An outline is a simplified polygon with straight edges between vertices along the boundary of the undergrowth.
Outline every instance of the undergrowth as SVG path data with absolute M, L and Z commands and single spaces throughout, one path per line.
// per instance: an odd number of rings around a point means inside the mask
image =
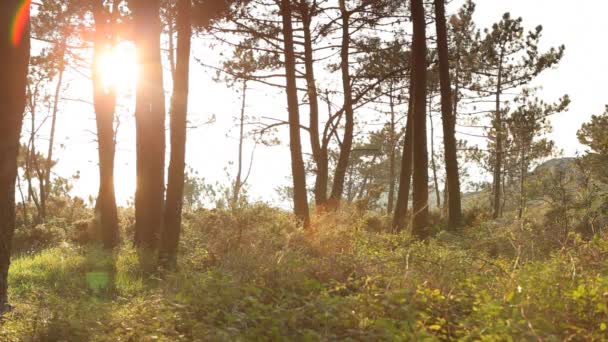
M 311 231 L 300 230 L 285 212 L 258 204 L 235 212 L 216 210 L 185 213 L 178 271 L 154 270 L 155 257 L 135 250 L 127 242 L 111 254 L 94 245 L 81 245 L 69 239 L 14 257 L 10 273 L 10 300 L 15 307 L 0 325 L 0 341 L 176 341 L 377 340 L 395 341 L 428 340 L 553 340 L 600 341 L 608 337 L 608 242 L 600 236 L 585 242 L 574 233 L 565 245 L 547 247 L 534 240 L 533 229 L 523 224 L 494 226 L 473 222 L 458 235 L 441 232 L 426 242 L 413 241 L 407 234 L 385 234 L 388 218 L 347 209 L 335 214 L 315 217 Z

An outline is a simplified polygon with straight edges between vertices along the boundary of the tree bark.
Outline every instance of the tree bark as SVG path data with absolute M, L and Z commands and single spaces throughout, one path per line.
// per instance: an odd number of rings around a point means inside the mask
M 496 141 L 495 146 L 495 156 L 493 178 L 493 218 L 495 219 L 501 216 L 501 197 L 502 165 L 502 145 L 503 141 L 502 132 L 502 115 L 500 105 L 501 91 L 502 93 L 503 52 L 501 52 L 497 79 L 497 84 L 495 98 L 495 105 L 496 105 L 494 122 L 495 136 Z
M 445 0 L 435 0 L 436 29 L 437 33 L 437 42 L 439 61 L 440 82 L 444 148 L 444 154 L 446 170 L 447 193 L 450 194 L 443 199 L 447 202 L 448 212 L 448 229 L 453 230 L 460 226 L 462 219 L 461 196 L 458 161 L 457 156 L 457 143 L 455 134 L 456 114 L 456 103 L 452 104 L 452 98 L 448 49 L 446 20 L 445 15 Z M 457 99 L 458 84 L 454 95 L 455 103 Z
M 242 92 L 242 99 L 240 116 L 239 125 L 239 144 L 238 149 L 237 172 L 233 191 L 232 206 L 233 211 L 238 208 L 239 199 L 242 186 L 243 153 L 244 137 L 245 113 L 246 103 L 247 81 L 246 79 L 243 79 Z
M 96 219 L 104 247 L 110 249 L 116 246 L 119 241 L 119 235 L 118 216 L 115 196 L 114 177 L 115 148 L 114 129 L 114 118 L 116 103 L 116 92 L 114 86 L 104 85 L 99 71 L 95 66 L 93 72 L 93 95 L 97 129 L 99 164 L 99 189 L 95 207 Z M 113 22 L 111 14 L 103 7 L 103 1 L 99 0 L 95 3 L 93 12 L 95 21 L 94 66 L 108 46 L 114 46 L 113 30 Z
M 354 116 L 350 70 L 349 56 L 350 48 L 350 32 L 349 28 L 350 14 L 347 10 L 345 0 L 339 0 L 339 4 L 342 21 L 342 38 L 340 56 L 340 65 L 342 76 L 342 82 L 344 102 L 345 128 L 337 164 L 334 175 L 332 190 L 330 197 L 330 208 L 335 209 L 339 206 L 344 190 L 344 182 L 350 158 L 354 131 Z
M 522 219 L 526 204 L 526 200 L 525 181 L 528 167 L 527 164 L 527 159 L 526 148 L 522 146 L 524 144 L 520 144 L 521 151 L 520 164 L 520 187 L 518 217 L 520 219 Z
M 37 168 L 36 164 L 37 157 L 35 145 L 36 125 L 35 126 L 36 116 L 36 103 L 35 99 L 37 96 L 37 88 L 34 94 L 30 92 L 28 100 L 29 100 L 30 112 L 31 117 L 30 134 L 26 159 L 26 177 L 28 184 L 28 198 L 33 201 L 36 208 L 36 217 L 34 220 L 34 224 L 39 224 L 41 221 L 41 215 L 42 211 L 38 196 L 33 186 L 32 177 L 32 171 Z
M 4 37 L 0 41 L 0 170 L 0 316 L 8 307 L 8 274 L 13 236 L 15 227 L 15 183 L 17 175 L 17 158 L 25 105 L 26 87 L 30 49 L 29 26 L 29 3 L 17 0 L 3 0 L 0 6 L 0 37 Z M 16 21 L 15 27 L 11 24 Z M 5 39 L 9 36 L 13 39 Z
M 17 174 L 17 187 L 19 191 L 21 202 L 22 213 L 23 219 L 23 226 L 28 226 L 29 222 L 28 216 L 28 210 L 26 201 L 21 184 L 21 180 L 18 171 Z
M 414 148 L 413 155 L 413 201 L 412 224 L 412 234 L 419 238 L 424 238 L 428 235 L 426 231 L 428 224 L 428 158 L 426 124 L 426 91 L 427 87 L 426 40 L 426 29 L 424 4 L 422 0 L 411 0 L 413 28 L 412 57 L 413 104 L 413 127 L 412 131 Z
M 135 37 L 140 69 L 137 85 L 135 114 L 136 120 L 137 187 L 135 197 L 135 214 L 136 220 L 134 242 L 137 247 L 152 249 L 157 249 L 163 221 L 164 205 L 164 174 L 165 152 L 165 106 L 160 44 L 161 26 L 159 12 L 160 0 L 130 0 L 130 4 L 133 14 Z
M 61 88 L 63 84 L 63 78 L 65 67 L 65 37 L 60 44 L 59 63 L 59 68 L 58 79 L 55 90 L 53 102 L 53 106 L 51 122 L 51 128 L 50 132 L 46 163 L 44 173 L 44 184 L 40 186 L 44 189 L 43 194 L 41 191 L 41 200 L 42 216 L 43 220 L 46 218 L 47 200 L 50 194 L 51 187 L 50 182 L 50 176 L 53 164 L 52 160 L 53 156 L 54 141 L 58 111 L 58 106 L 60 98 Z
M 319 129 L 319 103 L 314 68 L 313 44 L 311 33 L 311 24 L 313 12 L 315 8 L 309 6 L 306 0 L 300 0 L 300 9 L 302 20 L 302 24 L 304 39 L 304 56 L 305 76 L 307 84 L 307 93 L 309 101 L 310 114 L 309 131 L 312 153 L 317 169 L 314 191 L 316 207 L 322 210 L 327 202 L 328 172 L 328 157 L 324 152 L 321 143 Z
M 429 117 L 430 131 L 430 143 L 431 149 L 430 153 L 431 161 L 431 168 L 433 175 L 433 180 L 436 203 L 437 209 L 441 208 L 441 199 L 438 181 L 437 171 L 437 167 L 435 155 L 434 144 L 434 126 L 431 107 L 431 100 L 429 96 L 428 117 Z
M 399 186 L 397 194 L 397 198 L 393 218 L 393 231 L 399 231 L 406 228 L 406 220 L 408 208 L 412 172 L 413 152 L 412 130 L 413 126 L 412 120 L 413 116 L 413 84 L 411 81 L 410 83 L 409 91 L 410 97 L 408 105 L 408 110 L 402 155 L 400 177 Z
M 389 186 L 388 193 L 387 214 L 390 215 L 393 211 L 394 204 L 395 176 L 395 163 L 396 155 L 395 151 L 397 142 L 396 141 L 396 122 L 394 106 L 395 107 L 394 101 L 393 90 L 393 84 L 391 81 L 390 86 L 389 94 L 390 116 L 390 126 L 389 124 L 390 132 L 389 131 L 390 136 L 389 167 Z
M 171 100 L 170 116 L 171 152 L 169 169 L 167 193 L 161 249 L 161 256 L 171 266 L 175 265 L 181 229 L 181 222 L 185 173 L 185 161 L 187 130 L 187 118 L 189 83 L 189 74 L 192 30 L 191 23 L 191 0 L 179 0 L 177 4 L 177 47 L 175 73 L 175 77 L 173 81 L 173 92 Z
M 296 216 L 303 224 L 306 229 L 310 226 L 309 212 L 306 188 L 306 177 L 302 155 L 300 128 L 299 108 L 296 79 L 296 66 L 293 37 L 291 0 L 281 0 L 282 29 L 285 55 L 286 91 L 289 116 L 290 144 L 292 174 L 293 178 L 293 189 L 294 211 Z

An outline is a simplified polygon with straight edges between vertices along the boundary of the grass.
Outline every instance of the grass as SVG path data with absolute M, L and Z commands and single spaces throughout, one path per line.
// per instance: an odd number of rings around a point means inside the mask
M 412 241 L 406 234 L 396 235 L 384 233 L 378 228 L 388 220 L 380 216 L 346 210 L 338 214 L 315 218 L 313 232 L 298 230 L 286 213 L 262 206 L 253 206 L 236 214 L 222 211 L 207 211 L 186 214 L 178 272 L 166 272 L 152 269 L 153 257 L 145 257 L 126 244 L 111 254 L 94 245 L 79 246 L 67 242 L 14 258 L 10 274 L 10 298 L 15 307 L 0 326 L 0 341 L 191 341 L 288 340 L 303 341 L 334 340 L 488 340 L 604 340 L 608 335 L 608 243 L 599 237 L 591 241 L 583 241 L 574 235 L 567 248 L 541 248 L 531 244 L 530 233 L 517 226 L 493 228 L 474 222 L 459 237 L 442 232 L 427 242 Z

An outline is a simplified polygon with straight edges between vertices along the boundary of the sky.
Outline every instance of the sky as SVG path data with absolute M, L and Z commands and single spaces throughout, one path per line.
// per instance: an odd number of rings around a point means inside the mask
M 573 156 L 585 150 L 576 140 L 576 130 L 594 114 L 601 114 L 608 103 L 605 80 L 608 75 L 608 45 L 604 43 L 608 25 L 605 15 L 608 11 L 608 2 L 600 0 L 478 0 L 475 20 L 479 28 L 488 27 L 508 11 L 515 17 L 522 16 L 525 29 L 531 29 L 540 24 L 544 27 L 541 49 L 562 44 L 566 46 L 565 57 L 556 69 L 547 71 L 535 80 L 533 85 L 542 87 L 539 95 L 550 103 L 565 94 L 569 94 L 572 102 L 568 111 L 552 117 L 554 130 L 551 135 L 565 156 Z M 237 154 L 237 142 L 236 118 L 240 109 L 241 95 L 223 83 L 213 81 L 214 72 L 193 61 L 197 58 L 216 66 L 221 57 L 217 50 L 209 50 L 195 40 L 191 70 L 187 163 L 210 183 L 228 184 L 236 172 L 233 162 Z M 98 192 L 97 148 L 93 107 L 80 100 L 91 98 L 92 90 L 89 81 L 73 73 L 67 77 L 67 91 L 59 113 L 56 155 L 59 160 L 54 172 L 66 178 L 79 171 L 80 177 L 74 184 L 73 194 L 86 198 Z M 120 102 L 119 114 L 120 118 L 116 162 L 116 191 L 119 204 L 124 206 L 132 199 L 135 188 L 135 149 L 133 109 L 133 97 L 128 95 L 134 88 L 132 77 L 119 77 L 120 89 L 127 93 Z M 286 205 L 276 193 L 275 188 L 289 184 L 290 163 L 288 146 L 284 144 L 272 147 L 260 146 L 255 148 L 250 178 L 250 195 L 253 200 L 263 200 L 276 205 Z M 251 84 L 246 111 L 248 116 L 286 118 L 286 101 L 282 90 Z M 247 139 L 245 148 L 246 166 L 253 151 L 253 142 Z M 128 63 L 119 70 L 121 74 L 132 72 L 137 67 Z M 455 0 L 448 8 L 448 13 L 453 13 L 461 0 Z M 43 129 L 38 136 L 43 145 L 49 134 Z M 287 142 L 286 127 L 279 130 L 279 137 Z M 304 149 L 309 151 L 307 134 L 303 134 Z M 171 85 L 166 81 L 167 99 Z
M 576 1 L 560 0 L 479 0 L 475 20 L 480 28 L 487 27 L 496 21 L 502 13 L 509 12 L 516 17 L 522 17 L 524 27 L 531 29 L 540 24 L 543 26 L 543 36 L 541 40 L 541 49 L 564 44 L 566 48 L 564 58 L 556 69 L 547 71 L 539 76 L 533 84 L 543 88 L 540 92 L 541 97 L 548 101 L 553 101 L 567 93 L 572 101 L 568 111 L 555 116 L 552 121 L 554 128 L 552 136 L 567 157 L 584 152 L 576 138 L 576 132 L 584 122 L 588 121 L 593 114 L 599 115 L 604 112 L 605 104 L 608 104 L 608 93 L 604 84 L 608 71 L 608 45 L 604 44 L 606 31 L 608 33 L 608 21 L 604 19 L 608 9 L 608 2 L 601 0 L 582 0 Z

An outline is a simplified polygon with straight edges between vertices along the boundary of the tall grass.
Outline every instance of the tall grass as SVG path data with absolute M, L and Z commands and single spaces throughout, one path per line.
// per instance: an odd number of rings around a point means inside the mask
M 10 275 L 10 300 L 17 308 L 6 316 L 0 328 L 0 341 L 152 341 L 325 340 L 537 340 L 601 340 L 606 337 L 608 318 L 608 243 L 601 237 L 587 242 L 575 237 L 567 248 L 542 248 L 538 253 L 518 254 L 513 244 L 534 243 L 527 240 L 529 233 L 510 226 L 487 228 L 475 221 L 458 236 L 442 232 L 427 242 L 412 241 L 406 233 L 398 235 L 385 233 L 389 219 L 346 209 L 339 213 L 316 217 L 309 232 L 297 228 L 289 214 L 258 204 L 236 212 L 204 211 L 185 214 L 178 271 L 155 270 L 155 257 L 134 250 L 126 243 L 111 254 L 96 246 L 64 242 L 36 253 L 17 256 L 13 262 Z M 521 250 L 535 248 L 522 245 Z

